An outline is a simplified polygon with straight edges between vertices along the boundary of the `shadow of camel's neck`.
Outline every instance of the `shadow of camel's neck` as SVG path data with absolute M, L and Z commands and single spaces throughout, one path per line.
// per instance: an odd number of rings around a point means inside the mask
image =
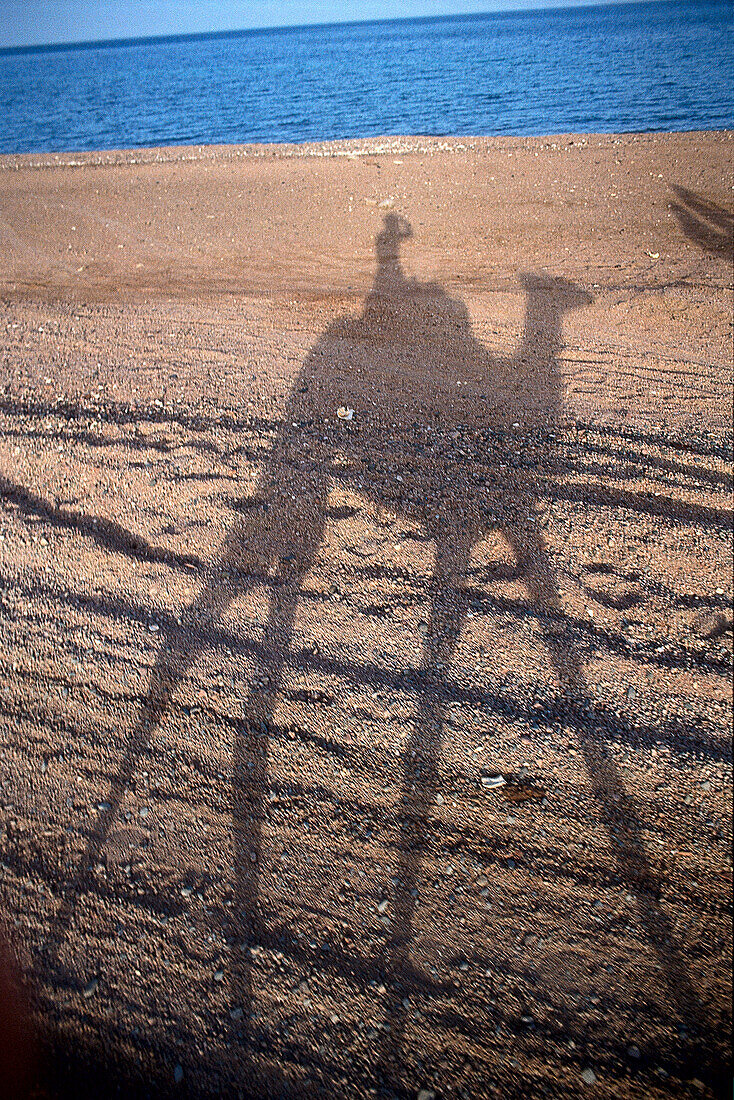
M 533 372 L 542 372 L 550 383 L 557 371 L 557 359 L 563 345 L 562 310 L 553 300 L 549 290 L 529 288 L 526 291 L 526 302 L 523 328 L 516 355 L 518 362 Z

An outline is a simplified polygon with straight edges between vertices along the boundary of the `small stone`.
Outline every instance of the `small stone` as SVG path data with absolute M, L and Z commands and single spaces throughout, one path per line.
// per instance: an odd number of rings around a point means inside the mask
M 581 1078 L 584 1083 L 588 1085 L 592 1085 L 596 1083 L 597 1079 L 596 1075 L 592 1069 L 588 1068 L 581 1073 Z
M 223 969 L 219 969 L 213 974 L 214 981 L 219 982 L 223 981 L 224 977 L 224 973 Z
M 97 810 L 100 812 L 108 812 L 111 808 L 111 804 L 105 801 L 97 804 Z
M 184 1072 L 182 1067 L 180 1064 L 176 1064 L 174 1071 L 174 1081 L 176 1084 L 180 1084 L 184 1076 Z
M 186 898 L 190 897 L 193 892 L 193 887 L 182 887 L 180 892 L 182 897 Z
M 388 908 L 389 903 L 387 900 L 383 900 L 378 904 L 377 909 L 378 913 L 384 914 Z
M 633 1059 L 641 1059 L 641 1054 L 640 1049 L 634 1044 L 629 1046 L 627 1052 L 629 1057 Z
M 507 780 L 501 775 L 496 775 L 494 776 L 483 776 L 481 779 L 482 786 L 486 789 L 498 789 L 506 785 Z
M 90 999 L 96 993 L 99 984 L 98 979 L 94 978 L 87 984 L 83 991 L 83 997 L 86 999 Z
M 234 1021 L 240 1021 L 243 1017 L 243 1009 L 240 1007 L 235 1007 L 230 1010 L 230 1018 Z
M 435 1100 L 436 1095 L 433 1090 L 425 1089 L 421 1089 L 417 1095 L 417 1100 Z

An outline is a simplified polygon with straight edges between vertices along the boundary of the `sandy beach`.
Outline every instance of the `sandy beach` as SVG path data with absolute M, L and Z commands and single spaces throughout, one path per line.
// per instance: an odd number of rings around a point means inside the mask
M 388 138 L 320 145 L 211 147 L 0 157 L 0 428 L 0 914 L 26 983 L 41 1056 L 34 1096 L 379 1098 L 720 1097 L 731 1089 L 732 132 L 526 138 Z

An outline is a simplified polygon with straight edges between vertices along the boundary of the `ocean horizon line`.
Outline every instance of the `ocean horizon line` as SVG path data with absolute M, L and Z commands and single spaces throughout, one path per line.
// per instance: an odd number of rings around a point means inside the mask
M 171 35 L 152 35 L 11 46 L 0 46 L 0 56 L 99 49 L 219 40 L 282 33 L 295 33 L 300 31 L 402 24 L 410 25 L 462 21 L 479 21 L 523 17 L 537 17 L 539 13 L 551 15 L 564 13 L 581 12 L 586 14 L 595 9 L 606 11 L 610 8 L 659 8 L 667 5 L 673 7 L 685 4 L 687 0 L 591 0 L 587 3 L 559 3 L 549 6 L 510 8 L 493 11 L 422 16 L 402 16 L 390 18 L 336 21 L 277 25 L 226 30 L 190 32 Z M 727 0 L 698 0 L 699 4 L 715 7 L 728 7 Z

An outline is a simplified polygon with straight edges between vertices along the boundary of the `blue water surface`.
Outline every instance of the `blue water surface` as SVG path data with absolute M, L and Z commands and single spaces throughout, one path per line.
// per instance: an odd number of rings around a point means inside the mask
M 668 2 L 281 29 L 202 36 L 0 51 L 0 152 L 66 151 L 202 143 L 299 142 L 390 134 L 468 135 L 690 130 L 731 128 L 734 114 L 730 0 L 675 0 Z

